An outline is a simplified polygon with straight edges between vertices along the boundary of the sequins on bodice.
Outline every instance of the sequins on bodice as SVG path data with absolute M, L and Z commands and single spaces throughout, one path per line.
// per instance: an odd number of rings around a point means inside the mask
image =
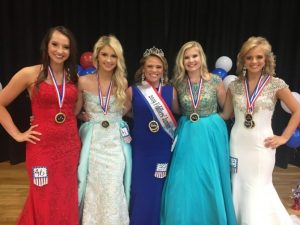
M 271 125 L 271 120 L 275 107 L 277 101 L 276 92 L 281 89 L 289 86 L 280 78 L 272 77 L 268 82 L 256 100 L 254 106 L 253 116 L 254 120 L 258 126 L 266 127 L 266 125 Z M 247 111 L 247 102 L 245 94 L 244 81 L 239 79 L 230 83 L 229 88 L 232 94 L 232 100 L 234 108 L 236 121 L 237 123 L 241 122 L 243 124 L 245 115 Z
M 122 118 L 122 110 L 117 106 L 116 102 L 116 98 L 113 96 L 111 96 L 108 104 L 108 111 L 106 115 L 104 113 L 101 106 L 100 105 L 99 96 L 87 91 L 83 91 L 84 102 L 84 106 L 85 110 L 91 117 L 90 121 L 93 121 L 97 122 L 105 120 L 112 121 L 120 121 Z M 103 100 L 106 101 L 106 97 L 104 97 Z
M 189 87 L 187 80 L 185 79 L 182 84 L 176 88 L 178 92 L 180 107 L 182 114 L 188 116 L 192 113 L 196 112 L 197 113 L 201 116 L 206 116 L 211 114 L 217 112 L 217 89 L 216 91 L 217 86 L 221 80 L 218 76 L 214 75 L 213 74 L 210 80 L 203 80 L 203 84 L 200 97 L 200 102 L 195 111 L 194 109 L 190 94 Z M 194 99 L 196 99 L 198 90 L 199 90 L 199 84 L 192 84 L 193 93 L 194 95 Z

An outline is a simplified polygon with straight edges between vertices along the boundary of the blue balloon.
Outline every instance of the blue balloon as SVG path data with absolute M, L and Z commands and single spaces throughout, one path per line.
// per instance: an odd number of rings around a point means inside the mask
M 96 69 L 95 67 L 89 67 L 85 69 L 83 67 L 81 71 L 78 71 L 78 74 L 81 76 L 93 73 L 97 70 Z
M 212 73 L 217 75 L 221 77 L 223 81 L 223 79 L 227 76 L 227 73 L 224 69 L 220 68 L 215 68 L 212 72 Z
M 288 141 L 287 141 L 286 145 L 291 148 L 296 148 L 300 146 L 300 128 L 297 128 L 292 135 Z
M 84 70 L 84 68 L 80 65 L 78 63 L 77 68 L 77 72 L 79 75 L 83 72 L 81 71 Z

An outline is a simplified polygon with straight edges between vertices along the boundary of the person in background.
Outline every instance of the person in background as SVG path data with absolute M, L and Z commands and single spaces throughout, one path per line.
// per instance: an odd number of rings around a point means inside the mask
M 95 73 L 79 77 L 78 88 L 78 98 L 81 103 L 77 105 L 77 113 L 81 110 L 82 104 L 84 107 L 86 122 L 81 125 L 80 130 L 80 135 L 83 146 L 81 151 L 79 168 L 78 169 L 79 189 L 80 219 L 82 224 L 91 225 L 101 224 L 102 225 L 124 225 L 129 224 L 128 208 L 130 189 L 131 165 L 131 149 L 129 143 L 131 141 L 127 124 L 122 120 L 123 112 L 125 112 L 126 90 L 127 86 L 125 61 L 123 54 L 123 49 L 118 39 L 112 35 L 104 35 L 98 39 L 94 46 L 93 53 L 93 63 L 96 69 Z
M 74 110 L 77 99 L 76 46 L 75 40 L 70 30 L 62 26 L 58 26 L 49 29 L 44 38 L 41 45 L 42 55 L 42 64 L 22 68 L 13 77 L 0 93 L 0 123 L 9 134 L 18 142 L 27 142 L 26 151 L 26 167 L 29 179 L 29 193 L 23 210 L 18 220 L 18 224 L 48 224 L 59 225 L 63 224 L 74 225 L 79 223 L 78 211 L 77 170 L 80 148 L 80 141 L 78 133 L 76 116 Z M 34 117 L 34 124 L 27 130 L 23 132 L 18 129 L 14 123 L 12 118 L 6 108 L 23 90 L 27 90 L 31 100 L 32 113 Z
M 171 155 L 171 147 L 174 137 L 174 133 L 176 126 L 176 121 L 171 111 L 172 110 L 178 113 L 177 95 L 175 90 L 168 82 L 167 72 L 168 68 L 167 61 L 162 50 L 155 47 L 147 49 L 140 60 L 140 66 L 135 74 L 135 84 L 127 89 L 128 101 L 128 109 L 132 109 L 131 113 L 133 118 L 132 137 L 132 147 L 133 161 L 131 195 L 130 208 L 130 225 L 140 225 L 144 224 L 151 225 L 160 225 L 160 210 L 162 189 L 167 174 L 167 170 Z
M 220 114 L 224 119 L 228 119 L 234 110 L 235 122 L 231 131 L 230 140 L 232 175 L 233 198 L 237 219 L 238 225 L 288 225 L 292 223 L 287 212 L 281 202 L 272 182 L 272 173 L 274 168 L 276 148 L 281 145 L 286 143 L 293 133 L 300 121 L 300 107 L 289 89 L 287 84 L 281 79 L 275 77 L 275 58 L 270 44 L 264 37 L 251 37 L 244 42 L 237 57 L 237 75 L 239 75 L 239 79 L 230 83 L 228 91 L 224 111 Z M 291 116 L 287 126 L 281 135 L 274 135 L 271 126 L 271 121 L 275 106 L 278 99 L 283 101 L 291 111 Z
M 222 108 L 225 100 L 225 89 L 220 77 L 210 73 L 208 71 L 205 55 L 201 45 L 195 41 L 191 41 L 184 44 L 180 49 L 177 55 L 172 82 L 178 93 L 180 109 L 182 115 L 179 121 L 176 133 L 176 142 L 167 178 L 164 186 L 161 213 L 161 225 L 185 225 L 189 224 L 198 225 L 236 225 L 235 213 L 232 200 L 230 174 L 229 150 L 228 145 L 228 133 L 225 123 L 217 112 L 218 105 Z

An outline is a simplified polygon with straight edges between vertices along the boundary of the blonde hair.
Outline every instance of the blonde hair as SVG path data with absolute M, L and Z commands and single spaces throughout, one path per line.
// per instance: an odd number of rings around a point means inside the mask
M 241 77 L 242 77 L 242 72 L 245 61 L 245 57 L 249 51 L 257 47 L 261 48 L 264 52 L 266 60 L 265 61 L 264 73 L 273 76 L 275 76 L 275 69 L 276 65 L 275 56 L 273 52 L 272 53 L 272 48 L 270 44 L 267 40 L 266 38 L 258 36 L 257 37 L 253 36 L 249 38 L 248 39 L 248 40 L 244 42 L 237 56 L 237 65 L 236 74 Z
M 126 99 L 126 95 L 125 91 L 127 87 L 127 74 L 124 56 L 123 55 L 123 49 L 121 44 L 117 38 L 113 35 L 110 35 L 106 36 L 101 36 L 95 44 L 93 49 L 93 53 L 92 57 L 93 63 L 97 70 L 99 66 L 98 57 L 100 50 L 106 46 L 110 47 L 114 50 L 117 57 L 117 65 L 113 72 L 112 81 L 113 85 L 114 95 L 116 98 L 117 106 L 124 108 L 124 106 Z
M 210 78 L 210 73 L 209 75 L 206 59 L 206 57 L 202 47 L 199 42 L 195 41 L 189 41 L 182 46 L 179 51 L 176 58 L 174 70 L 174 74 L 172 80 L 172 82 L 176 87 L 182 83 L 185 78 L 186 74 L 186 71 L 184 65 L 184 55 L 186 51 L 187 50 L 191 48 L 195 47 L 199 50 L 198 51 L 200 58 L 201 63 L 200 72 L 200 76 L 204 79 L 206 80 Z

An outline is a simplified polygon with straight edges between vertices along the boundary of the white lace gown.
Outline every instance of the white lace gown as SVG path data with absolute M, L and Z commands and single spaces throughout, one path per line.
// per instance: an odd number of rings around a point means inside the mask
M 246 107 L 246 101 L 244 87 L 242 82 L 238 80 L 231 83 L 229 87 L 233 97 L 233 101 L 235 116 L 235 123 L 232 129 L 230 139 L 230 148 L 232 160 L 237 159 L 237 163 L 233 163 L 238 167 L 232 170 L 233 198 L 237 219 L 238 225 L 291 225 L 292 221 L 282 203 L 272 183 L 272 174 L 275 163 L 275 157 L 276 149 L 264 148 L 264 139 L 273 135 L 271 125 L 271 121 L 275 106 L 277 100 L 275 96 L 276 91 L 288 87 L 282 79 L 272 77 L 269 81 L 256 101 L 253 115 L 253 119 L 255 123 L 255 127 L 249 129 L 244 126 Z
M 90 149 L 89 157 L 88 174 L 86 190 L 84 200 L 84 204 L 82 222 L 83 225 L 128 225 L 129 223 L 128 208 L 125 195 L 123 183 L 123 178 L 125 167 L 125 161 L 121 143 L 121 139 L 119 125 L 120 120 L 122 120 L 122 114 L 120 110 L 116 110 L 114 96 L 111 95 L 108 114 L 104 115 L 100 107 L 98 97 L 88 92 L 84 92 L 85 104 L 85 109 L 92 117 L 91 121 L 96 123 L 93 127 L 93 131 Z M 106 128 L 102 127 L 100 123 L 104 120 L 109 121 L 110 125 Z

